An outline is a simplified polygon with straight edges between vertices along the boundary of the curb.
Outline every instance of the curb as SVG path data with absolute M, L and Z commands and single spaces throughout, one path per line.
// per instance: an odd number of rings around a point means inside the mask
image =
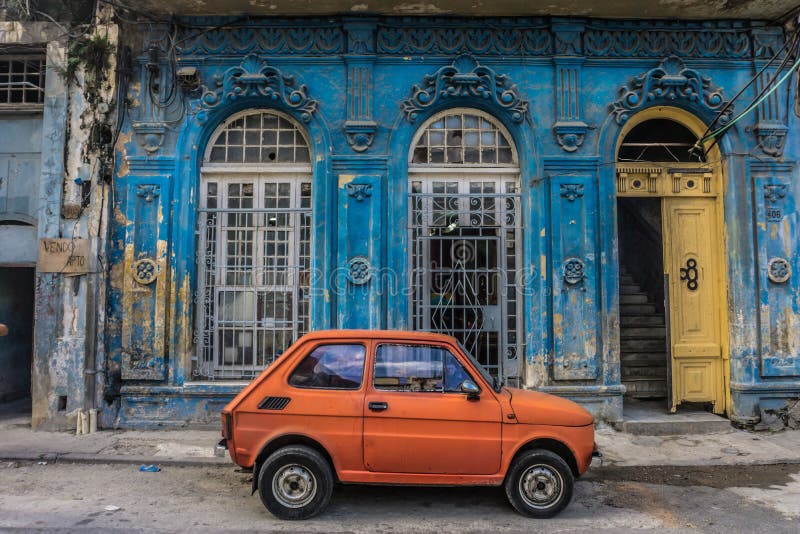
M 160 466 L 187 467 L 210 467 L 223 466 L 238 467 L 227 456 L 223 458 L 211 457 L 188 457 L 184 458 L 141 456 L 119 456 L 79 453 L 4 453 L 0 452 L 0 462 L 10 462 L 14 461 L 29 462 L 45 461 L 49 463 L 78 464 L 99 464 L 146 465 L 155 464 Z M 685 463 L 655 464 L 608 464 L 590 467 L 588 478 L 603 478 L 601 474 L 636 469 L 645 469 L 721 467 L 734 468 L 752 466 L 781 465 L 800 465 L 800 457 L 791 457 L 748 461 L 748 462 L 733 462 L 708 461 Z
M 44 461 L 50 463 L 77 464 L 103 464 L 146 465 L 155 464 L 161 466 L 190 466 L 194 467 L 227 466 L 236 467 L 229 458 L 203 457 L 185 458 L 138 456 L 116 456 L 80 453 L 0 453 L 0 461 L 5 462 L 17 461 L 26 462 L 37 462 Z
M 766 466 L 775 465 L 800 465 L 800 457 L 790 457 L 788 458 L 761 459 L 744 462 L 723 462 L 714 460 L 678 463 L 644 464 L 613 464 L 609 463 L 596 467 L 592 466 L 589 471 L 594 473 L 606 471 L 635 469 L 692 468 L 717 467 L 728 467 L 733 468 Z

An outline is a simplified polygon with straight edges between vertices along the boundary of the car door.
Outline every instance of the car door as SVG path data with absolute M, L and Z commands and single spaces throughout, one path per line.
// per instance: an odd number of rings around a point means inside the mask
M 501 456 L 501 410 L 498 399 L 470 374 L 454 347 L 398 341 L 377 343 L 374 347 L 374 355 L 364 405 L 364 461 L 367 469 L 376 472 L 430 474 L 459 474 L 470 475 L 493 474 L 499 471 Z M 471 401 L 458 387 L 467 377 L 483 389 L 477 399 Z

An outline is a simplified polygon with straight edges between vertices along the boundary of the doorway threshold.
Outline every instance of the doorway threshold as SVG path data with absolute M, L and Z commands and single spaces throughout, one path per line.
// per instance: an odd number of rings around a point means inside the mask
M 669 413 L 663 400 L 653 401 L 647 401 L 625 398 L 623 402 L 623 420 L 613 426 L 619 430 L 630 434 L 643 435 L 664 435 L 709 434 L 733 431 L 732 423 L 727 419 L 706 411 L 691 406 L 679 407 L 677 413 Z

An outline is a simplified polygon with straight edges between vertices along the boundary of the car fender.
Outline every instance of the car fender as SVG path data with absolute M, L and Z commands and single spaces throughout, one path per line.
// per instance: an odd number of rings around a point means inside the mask
M 558 443 L 565 447 L 572 454 L 578 474 L 583 474 L 588 468 L 594 446 L 594 429 L 592 424 L 585 427 L 557 427 L 525 424 L 519 423 L 512 425 L 504 425 L 504 434 L 510 433 L 515 435 L 509 437 L 514 445 L 509 449 L 504 465 L 504 472 L 507 472 L 513 460 L 519 452 L 534 442 L 540 440 L 550 440 Z

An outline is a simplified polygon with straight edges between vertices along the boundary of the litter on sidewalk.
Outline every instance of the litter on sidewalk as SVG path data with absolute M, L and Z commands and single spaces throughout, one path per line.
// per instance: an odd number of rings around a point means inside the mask
M 141 465 L 139 469 L 140 472 L 160 472 L 161 468 L 153 464 L 149 464 L 151 465 Z

